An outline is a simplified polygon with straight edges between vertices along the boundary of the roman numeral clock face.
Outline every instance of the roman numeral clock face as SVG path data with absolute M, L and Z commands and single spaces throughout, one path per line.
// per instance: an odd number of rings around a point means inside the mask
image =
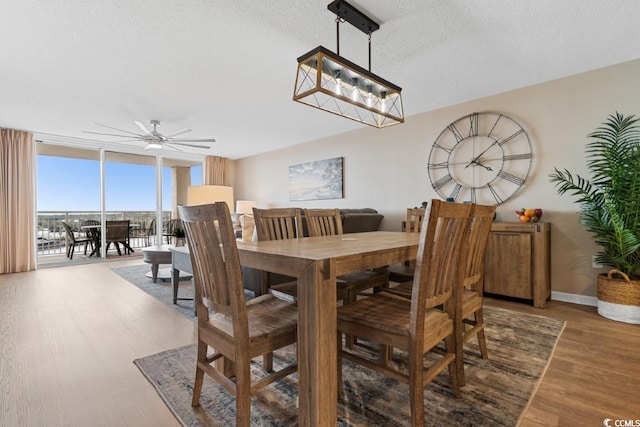
M 483 204 L 501 204 L 513 196 L 525 182 L 529 173 L 532 158 L 530 141 L 524 129 L 515 121 L 507 116 L 497 113 L 483 112 L 468 115 L 453 122 L 442 131 L 432 146 L 428 162 L 428 172 L 432 187 L 443 199 L 452 198 L 457 202 L 468 201 Z

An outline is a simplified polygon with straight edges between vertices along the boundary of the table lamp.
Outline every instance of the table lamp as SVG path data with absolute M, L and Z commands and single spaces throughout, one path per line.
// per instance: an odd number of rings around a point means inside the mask
M 255 201 L 243 200 L 237 200 L 236 202 L 236 206 L 235 213 L 239 215 L 253 215 L 253 207 L 256 207 L 256 203 Z
M 229 186 L 211 185 L 197 185 L 187 187 L 187 205 L 192 206 L 196 205 L 209 204 L 220 201 L 226 202 L 231 214 L 234 210 L 233 197 L 233 188 Z

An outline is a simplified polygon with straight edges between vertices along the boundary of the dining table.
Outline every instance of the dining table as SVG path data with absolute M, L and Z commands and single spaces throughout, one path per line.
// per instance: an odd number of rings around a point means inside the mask
M 267 271 L 297 277 L 298 340 L 298 426 L 335 426 L 337 422 L 337 320 L 336 277 L 342 275 L 368 269 L 379 268 L 416 258 L 420 233 L 378 231 L 329 236 L 254 242 L 237 242 L 241 265 Z

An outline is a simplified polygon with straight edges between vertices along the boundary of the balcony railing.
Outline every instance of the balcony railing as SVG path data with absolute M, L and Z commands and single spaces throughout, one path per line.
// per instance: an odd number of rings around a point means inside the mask
M 100 211 L 79 211 L 75 212 L 51 211 L 38 211 L 37 251 L 38 256 L 57 255 L 64 254 L 69 243 L 62 222 L 69 224 L 74 231 L 82 234 L 81 225 L 85 220 L 100 220 Z M 130 244 L 133 249 L 146 247 L 148 242 L 147 235 L 151 221 L 156 217 L 156 211 L 106 211 L 106 220 L 130 220 Z M 165 211 L 162 216 L 163 223 L 171 219 L 171 212 Z M 156 241 L 160 243 L 162 239 L 152 235 L 150 239 L 153 245 Z

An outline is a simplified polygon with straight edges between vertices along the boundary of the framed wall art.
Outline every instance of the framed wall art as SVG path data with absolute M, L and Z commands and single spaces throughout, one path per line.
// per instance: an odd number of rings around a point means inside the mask
M 336 199 L 343 198 L 343 157 L 334 158 L 304 163 L 293 165 L 289 167 L 289 192 L 291 201 L 330 199 Z

